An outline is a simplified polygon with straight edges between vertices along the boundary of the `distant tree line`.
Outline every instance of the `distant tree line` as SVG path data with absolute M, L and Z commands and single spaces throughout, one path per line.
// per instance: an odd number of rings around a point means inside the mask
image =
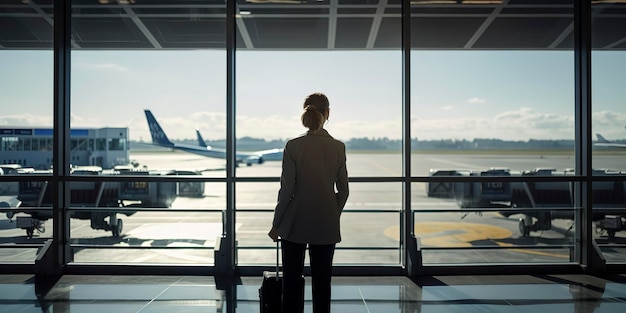
M 415 138 L 411 140 L 411 149 L 418 150 L 477 150 L 512 149 L 573 149 L 575 144 L 573 140 L 541 140 L 533 139 L 526 141 L 515 141 L 496 139 L 477 138 L 472 140 L 460 139 L 419 140 Z M 383 138 L 353 138 L 346 142 L 347 148 L 354 150 L 400 150 L 402 147 L 402 141 L 393 139 Z

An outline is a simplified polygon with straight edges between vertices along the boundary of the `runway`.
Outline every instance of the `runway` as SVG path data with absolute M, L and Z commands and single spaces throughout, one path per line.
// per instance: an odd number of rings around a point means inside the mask
M 425 264 L 502 263 L 568 263 L 572 260 L 576 229 L 572 220 L 554 220 L 551 229 L 522 236 L 519 229 L 519 214 L 506 217 L 494 211 L 478 213 L 460 209 L 454 199 L 428 197 L 426 193 L 427 183 L 413 183 L 411 190 L 411 205 L 414 212 L 415 235 L 421 239 Z M 123 231 L 121 237 L 112 237 L 111 232 L 91 229 L 89 220 L 71 219 L 70 239 L 75 248 L 74 261 L 82 263 L 195 264 L 213 264 L 213 248 L 216 238 L 222 234 L 222 212 L 226 207 L 226 186 L 224 182 L 205 182 L 205 190 L 202 197 L 177 197 L 170 209 L 154 212 L 141 210 L 131 216 L 119 215 L 123 220 Z M 394 265 L 400 263 L 400 233 L 403 197 L 402 182 L 351 182 L 350 196 L 342 217 L 342 242 L 338 244 L 335 259 L 335 265 L 373 264 Z M 238 265 L 270 264 L 275 261 L 274 244 L 267 236 L 279 186 L 278 182 L 255 182 L 236 182 L 236 232 Z M 492 168 L 506 168 L 518 172 L 540 168 L 551 168 L 562 172 L 574 166 L 573 156 L 566 154 L 529 153 L 479 154 L 437 153 L 413 154 L 411 162 L 413 176 L 428 176 L 429 169 L 452 169 L 480 171 Z M 184 153 L 183 152 L 133 152 L 130 157 L 142 167 L 157 170 L 183 170 L 202 171 L 202 175 L 211 178 L 225 178 L 225 160 L 207 158 Z M 402 161 L 400 153 L 348 153 L 348 165 L 349 177 L 402 177 Z M 4 244 L 17 243 L 40 243 L 51 236 L 52 220 L 45 221 L 46 231 L 30 239 L 4 216 L 0 216 L 0 239 Z M 236 169 L 236 177 L 280 177 L 280 164 L 279 160 L 251 166 L 241 166 Z M 626 171 L 623 153 L 603 154 L 594 159 L 594 167 Z M 33 261 L 37 249 L 0 249 L 0 261 Z M 623 262 L 626 256 L 619 251 L 608 254 L 609 260 Z M 620 241 L 626 234 L 618 232 L 616 236 Z

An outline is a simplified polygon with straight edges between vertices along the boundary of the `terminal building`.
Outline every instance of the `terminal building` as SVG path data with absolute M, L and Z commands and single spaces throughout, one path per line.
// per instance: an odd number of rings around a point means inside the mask
M 112 168 L 117 165 L 124 165 L 129 164 L 128 128 L 84 128 L 70 130 L 70 150 L 71 166 L 98 166 L 104 168 Z M 53 165 L 52 155 L 53 147 L 53 128 L 23 128 L 16 127 L 12 128 L 2 127 L 0 131 L 0 164 L 16 164 L 26 167 L 37 169 L 50 169 Z

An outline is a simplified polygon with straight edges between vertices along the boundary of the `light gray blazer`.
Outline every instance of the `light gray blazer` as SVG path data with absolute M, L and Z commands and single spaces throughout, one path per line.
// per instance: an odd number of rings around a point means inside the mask
M 282 163 L 282 172 L 277 204 L 274 212 L 273 225 L 282 239 L 298 243 L 323 244 L 333 244 L 341 241 L 340 228 L 340 215 L 346 203 L 349 194 L 345 147 L 344 143 L 331 137 L 326 130 L 322 129 L 316 133 L 309 132 L 297 138 L 289 140 L 285 146 Z

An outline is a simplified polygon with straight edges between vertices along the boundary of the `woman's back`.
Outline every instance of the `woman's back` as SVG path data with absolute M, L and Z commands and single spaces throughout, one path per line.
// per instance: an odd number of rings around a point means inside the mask
M 285 235 L 286 239 L 296 242 L 324 244 L 335 243 L 341 240 L 339 225 L 339 218 L 347 197 L 347 173 L 345 163 L 345 144 L 333 138 L 323 129 L 313 134 L 311 133 L 291 140 L 286 144 L 285 152 L 288 162 L 293 162 L 293 168 L 295 172 L 295 184 L 293 190 L 292 206 L 295 210 L 295 214 L 290 232 Z M 336 184 L 338 192 L 334 193 Z

